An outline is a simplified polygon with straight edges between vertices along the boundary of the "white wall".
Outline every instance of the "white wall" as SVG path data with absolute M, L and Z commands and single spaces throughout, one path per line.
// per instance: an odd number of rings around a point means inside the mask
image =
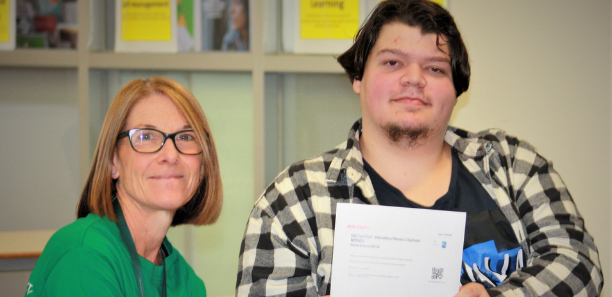
M 78 156 L 78 130 L 77 79 L 76 70 L 50 69 L 12 69 L 0 68 L 0 160 L 0 231 L 57 229 L 73 221 L 80 187 Z M 0 296 L 23 296 L 30 271 L 1 271 L 0 276 Z
M 77 79 L 76 70 L 16 69 L 0 69 L 0 157 L 0 231 L 48 229 L 57 229 L 73 221 L 80 188 L 78 153 L 78 126 Z
M 472 77 L 470 90 L 460 98 L 451 124 L 477 131 L 489 127 L 498 127 L 527 140 L 537 147 L 543 155 L 554 161 L 555 167 L 566 183 L 599 249 L 605 279 L 611 277 L 610 166 L 611 139 L 610 118 L 611 46 L 610 1 L 539 0 L 530 1 L 449 0 L 451 10 L 467 44 L 472 64 Z

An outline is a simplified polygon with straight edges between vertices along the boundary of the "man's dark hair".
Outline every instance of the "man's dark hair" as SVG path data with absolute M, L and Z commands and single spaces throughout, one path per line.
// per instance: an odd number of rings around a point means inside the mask
M 382 27 L 387 24 L 394 22 L 399 22 L 412 27 L 420 28 L 422 34 L 436 34 L 439 47 L 441 37 L 446 41 L 450 50 L 450 56 L 453 81 L 457 97 L 468 89 L 470 77 L 470 68 L 467 51 L 453 18 L 448 11 L 433 2 L 426 0 L 390 0 L 379 3 L 365 23 L 358 31 L 353 46 L 336 59 L 345 70 L 351 81 L 361 80 L 365 69 L 366 62 L 371 50 L 376 42 Z

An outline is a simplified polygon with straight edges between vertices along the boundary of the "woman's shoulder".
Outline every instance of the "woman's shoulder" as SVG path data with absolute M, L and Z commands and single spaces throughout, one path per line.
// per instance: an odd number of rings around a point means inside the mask
M 75 253 L 79 253 L 96 254 L 103 258 L 108 258 L 108 260 L 113 260 L 124 253 L 118 252 L 123 246 L 121 242 L 120 234 L 116 224 L 109 220 L 90 213 L 87 217 L 81 218 L 66 226 L 57 231 L 50 239 L 46 245 L 39 259 L 39 262 L 45 262 L 49 265 L 53 266 L 66 257 Z
M 113 222 L 95 215 L 90 214 L 86 218 L 81 218 L 57 231 L 48 242 L 35 267 L 30 276 L 30 282 L 34 292 L 40 292 L 32 296 L 37 296 L 44 290 L 57 290 L 72 283 L 82 282 L 84 280 L 76 280 L 86 276 L 97 280 L 107 276 L 112 276 L 114 270 L 113 263 L 119 263 L 123 253 L 117 251 L 122 247 L 117 244 L 118 230 Z M 102 275 L 97 278 L 93 275 Z
M 57 248 L 65 250 L 78 247 L 92 247 L 94 249 L 104 242 L 112 242 L 119 239 L 119 232 L 116 224 L 109 220 L 94 214 L 89 214 L 87 217 L 81 218 L 66 226 L 57 231 L 50 239 L 45 250 Z

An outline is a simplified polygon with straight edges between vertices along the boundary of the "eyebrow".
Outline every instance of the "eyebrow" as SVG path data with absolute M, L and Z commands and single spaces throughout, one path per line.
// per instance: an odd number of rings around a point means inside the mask
M 400 50 L 394 49 L 382 49 L 375 55 L 379 56 L 385 54 L 392 54 L 401 56 L 408 59 L 409 55 L 408 54 Z M 442 62 L 446 62 L 450 63 L 450 57 L 448 57 L 449 56 L 445 54 L 445 56 L 438 56 L 438 55 L 425 58 L 425 61 Z
M 149 124 L 145 124 L 141 126 L 145 128 L 158 129 L 157 126 Z M 192 129 L 192 126 L 188 124 L 187 124 L 183 126 L 181 130 Z

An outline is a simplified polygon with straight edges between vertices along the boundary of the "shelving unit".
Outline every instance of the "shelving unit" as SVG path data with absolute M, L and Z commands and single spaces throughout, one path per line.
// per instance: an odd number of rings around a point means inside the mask
M 91 9 L 89 0 L 79 0 L 79 38 L 77 50 L 51 50 L 21 49 L 0 53 L 0 67 L 59 68 L 77 69 L 78 73 L 80 132 L 80 149 L 79 162 L 81 180 L 84 181 L 89 169 L 92 151 L 91 142 L 98 137 L 90 132 L 90 101 L 89 96 L 90 70 L 151 70 L 174 71 L 210 71 L 227 73 L 246 72 L 252 76 L 253 89 L 254 119 L 253 128 L 256 134 L 254 141 L 254 160 L 258 160 L 255 166 L 254 196 L 258 195 L 264 187 L 263 172 L 263 114 L 265 75 L 271 73 L 318 73 L 339 74 L 343 72 L 333 56 L 329 55 L 303 55 L 287 53 L 265 53 L 263 46 L 264 15 L 268 13 L 274 14 L 280 11 L 264 12 L 266 5 L 275 0 L 259 1 L 251 1 L 251 51 L 246 53 L 240 52 L 198 52 L 166 54 L 162 53 L 118 53 L 110 51 L 90 51 L 87 46 L 90 39 L 90 14 Z
M 158 70 L 197 71 L 248 72 L 253 71 L 254 59 L 253 54 L 243 53 L 224 53 L 220 52 L 202 53 L 186 53 L 166 54 L 144 53 L 140 54 L 132 53 L 96 52 L 92 52 L 88 54 L 89 58 L 89 67 L 97 69 L 135 69 Z M 155 61 L 152 65 L 151 61 Z
M 250 119 L 250 123 L 242 123 L 240 128 L 247 135 L 252 135 L 252 145 L 232 157 L 245 159 L 244 168 L 252 168 L 243 180 L 237 184 L 230 178 L 224 177 L 226 206 L 219 222 L 211 227 L 202 228 L 184 227 L 172 229 L 168 236 L 206 282 L 213 295 L 225 295 L 232 294 L 238 250 L 245 221 L 252 206 L 252 201 L 260 194 L 275 172 L 286 165 L 287 161 L 282 158 L 283 142 L 282 111 L 284 91 L 283 83 L 296 80 L 296 76 L 313 74 L 340 75 L 344 72 L 331 55 L 301 55 L 281 52 L 277 37 L 272 38 L 272 45 L 264 43 L 264 34 L 275 34 L 280 37 L 278 22 L 267 23 L 271 17 L 280 19 L 280 0 L 250 0 L 251 51 L 245 52 L 129 53 L 120 53 L 109 50 L 91 50 L 99 47 L 106 30 L 103 26 L 103 11 L 92 20 L 92 14 L 104 10 L 99 2 L 88 0 L 78 0 L 79 37 L 77 50 L 39 49 L 17 49 L 13 51 L 0 52 L 0 71 L 26 71 L 23 75 L 51 72 L 39 76 L 30 87 L 36 91 L 34 97 L 40 97 L 45 94 L 38 80 L 46 80 L 46 75 L 54 75 L 55 71 L 68 71 L 77 99 L 70 102 L 70 108 L 78 110 L 78 125 L 75 137 L 78 141 L 77 168 L 78 183 L 70 192 L 77 192 L 86 179 L 101 124 L 109 103 L 126 77 L 163 73 L 181 77 L 202 76 L 212 80 L 220 80 L 237 78 L 242 82 L 250 77 L 250 86 L 245 85 L 244 97 L 239 98 L 240 105 L 248 104 L 249 111 L 240 110 L 236 116 L 242 119 Z M 233 133 L 220 128 L 221 132 L 213 130 L 218 145 Z M 204 106 L 210 122 L 218 110 L 226 107 L 222 105 Z M 69 212 L 54 214 L 68 223 L 72 220 Z M 232 190 L 251 184 L 251 190 L 246 189 L 237 197 Z M 201 265 L 221 266 L 217 273 Z M 73 205 L 78 197 L 72 197 L 65 205 Z M 227 172 L 235 172 L 235 164 L 230 164 Z M 43 105 L 45 98 L 31 99 Z M 192 92 L 201 86 L 191 85 Z M 276 48 L 276 52 L 271 53 L 269 48 Z M 222 163 L 222 174 L 227 166 Z M 224 117 L 233 112 L 224 111 Z M 51 157 L 60 159 L 64 157 L 56 155 Z M 271 145 L 265 141 L 278 143 Z M 266 166 L 271 166 L 266 174 Z
M 0 52 L 0 67 L 21 67 L 44 68 L 71 68 L 76 69 L 79 65 L 78 52 L 74 50 L 49 50 L 27 49 L 18 49 L 14 51 L 4 51 Z

